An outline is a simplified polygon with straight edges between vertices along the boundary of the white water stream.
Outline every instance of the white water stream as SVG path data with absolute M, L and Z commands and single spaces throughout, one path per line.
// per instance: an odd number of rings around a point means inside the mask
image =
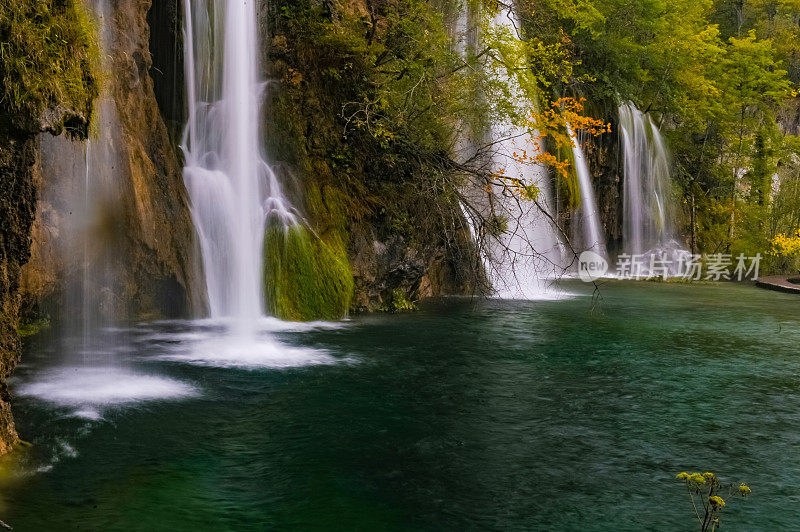
M 487 198 L 483 187 L 477 186 L 469 194 L 472 206 L 480 210 L 480 218 L 496 222 L 496 232 L 484 231 L 482 235 L 484 267 L 496 297 L 507 299 L 550 299 L 562 297 L 562 293 L 553 286 L 553 281 L 563 272 L 563 248 L 553 224 L 546 214 L 533 202 L 500 185 L 493 185 Z M 491 166 L 494 172 L 518 180 L 525 185 L 534 185 L 539 189 L 538 203 L 551 215 L 555 212 L 548 172 L 542 165 L 521 160 L 519 155 L 524 151 L 532 154 L 539 132 L 508 121 L 493 122 L 486 141 L 491 147 Z M 509 69 L 499 68 L 496 74 L 501 82 L 509 87 L 514 104 L 524 113 L 533 106 L 515 75 Z M 516 36 L 519 26 L 510 7 L 502 7 L 494 19 L 492 31 Z M 474 236 L 478 235 L 477 223 L 473 215 L 464 210 Z M 460 24 L 467 33 L 465 12 Z
M 578 246 L 574 249 L 578 252 L 587 251 L 593 251 L 602 257 L 607 258 L 605 238 L 600 223 L 600 218 L 588 164 L 585 157 L 579 138 L 568 125 L 568 131 L 572 139 L 572 150 L 575 168 L 579 183 L 581 195 L 581 206 L 579 211 L 575 213 L 576 231 L 578 238 Z
M 295 217 L 274 173 L 263 157 L 259 123 L 262 119 L 261 106 L 265 84 L 261 79 L 258 62 L 257 2 L 250 0 L 188 0 L 184 2 L 186 43 L 185 54 L 189 116 L 183 142 L 186 159 L 184 178 L 190 199 L 190 207 L 200 243 L 211 318 L 231 318 L 237 332 L 244 337 L 255 335 L 258 320 L 264 313 L 263 264 L 263 244 L 265 225 L 271 223 L 294 224 Z
M 641 255 L 646 266 L 652 257 L 669 260 L 675 267 L 686 252 L 675 238 L 673 212 L 670 195 L 671 181 L 668 153 L 663 137 L 649 115 L 641 112 L 630 102 L 622 104 L 619 109 L 620 131 L 624 157 L 623 220 L 623 251 L 630 255 Z

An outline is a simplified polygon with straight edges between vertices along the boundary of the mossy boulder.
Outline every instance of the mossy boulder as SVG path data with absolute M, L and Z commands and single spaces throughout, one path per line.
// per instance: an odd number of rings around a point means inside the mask
M 273 225 L 266 230 L 264 245 L 264 278 L 266 306 L 269 313 L 282 319 L 294 321 L 306 321 L 342 318 L 349 309 L 354 289 L 354 284 L 346 251 L 336 240 L 325 242 L 302 224 L 288 227 Z

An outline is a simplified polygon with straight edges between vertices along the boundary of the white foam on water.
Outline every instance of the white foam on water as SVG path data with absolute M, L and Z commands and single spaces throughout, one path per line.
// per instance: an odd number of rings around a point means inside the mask
M 258 323 L 261 330 L 275 332 L 304 332 L 316 330 L 333 330 L 342 329 L 348 326 L 348 322 L 327 322 L 323 321 L 305 322 L 293 322 L 283 321 L 277 318 L 265 316 L 260 319 Z
M 63 460 L 76 458 L 79 454 L 75 447 L 66 440 L 62 438 L 57 438 L 50 447 L 51 454 L 48 461 L 35 466 L 32 470 L 22 469 L 22 475 L 27 476 L 33 473 L 34 474 L 47 473 L 53 470 L 54 466 Z
M 181 362 L 195 365 L 226 368 L 253 369 L 281 369 L 315 365 L 331 365 L 343 361 L 322 350 L 311 348 L 288 346 L 267 337 L 251 340 L 243 339 L 238 337 L 216 334 L 208 334 L 203 339 L 186 342 L 181 342 L 169 345 L 164 353 L 156 356 L 158 360 Z
M 262 316 L 255 321 L 257 332 L 303 332 L 315 330 L 331 330 L 342 329 L 348 326 L 351 322 L 345 321 L 326 322 L 328 321 L 298 322 L 284 321 L 274 317 Z M 235 318 L 208 318 L 185 320 L 162 320 L 150 323 L 141 324 L 136 330 L 154 330 L 150 325 L 185 327 L 196 329 L 232 329 L 235 324 Z M 172 335 L 172 333 L 163 333 L 157 330 L 156 334 Z M 194 332 L 187 332 L 186 335 L 203 334 Z
M 578 295 L 553 285 L 546 285 L 534 292 L 530 291 L 521 292 L 515 289 L 503 290 L 498 290 L 496 293 L 489 296 L 490 299 L 506 300 L 533 301 L 560 301 L 574 298 Z
M 73 416 L 93 420 L 101 419 L 104 411 L 110 408 L 117 408 L 143 402 L 161 400 L 175 400 L 198 396 L 199 390 L 190 384 L 169 378 L 139 373 L 126 369 L 110 367 L 66 367 L 38 373 L 35 380 L 21 383 L 17 386 L 16 394 L 20 396 L 33 397 L 59 407 L 70 409 Z
M 136 329 L 140 334 L 136 336 L 136 344 L 140 351 L 149 353 L 147 360 L 179 362 L 203 366 L 248 369 L 279 369 L 315 365 L 328 365 L 348 361 L 317 348 L 292 346 L 275 338 L 274 333 L 300 333 L 318 330 L 337 330 L 348 326 L 343 322 L 288 322 L 270 317 L 258 318 L 256 332 L 252 337 L 233 334 L 235 330 L 235 319 L 225 318 L 194 320 L 174 320 L 158 322 L 164 326 L 180 329 L 175 331 L 152 328 Z

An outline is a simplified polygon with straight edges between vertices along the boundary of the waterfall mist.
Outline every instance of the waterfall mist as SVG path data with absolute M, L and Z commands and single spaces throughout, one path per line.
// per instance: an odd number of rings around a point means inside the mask
M 50 235 L 49 259 L 60 272 L 64 279 L 57 316 L 65 346 L 65 355 L 80 351 L 82 362 L 90 364 L 113 364 L 115 359 L 107 353 L 124 340 L 115 338 L 107 332 L 125 314 L 120 296 L 127 240 L 124 216 L 123 197 L 130 193 L 120 175 L 124 159 L 124 149 L 119 140 L 120 122 L 115 103 L 105 89 L 95 101 L 89 139 L 80 142 L 63 136 L 41 135 L 39 139 L 40 162 L 44 182 L 39 192 L 48 219 L 45 225 L 58 235 Z M 92 2 L 93 13 L 97 16 L 101 49 L 108 51 L 112 39 L 108 3 L 103 0 Z M 103 53 L 103 67 L 109 68 L 108 54 Z
M 133 195 L 128 148 L 118 106 L 106 85 L 97 100 L 89 140 L 81 141 L 43 133 L 38 140 L 42 177 L 39 199 L 42 215 L 42 230 L 51 232 L 45 237 L 40 235 L 48 245 L 38 251 L 45 257 L 39 257 L 63 279 L 63 291 L 57 293 L 59 314 L 55 316 L 58 326 L 57 347 L 40 355 L 49 359 L 53 367 L 19 384 L 18 393 L 22 396 L 32 396 L 54 405 L 68 415 L 96 420 L 102 418 L 106 410 L 144 401 L 181 398 L 192 395 L 195 389 L 190 385 L 136 368 L 131 362 L 130 336 L 124 321 L 130 312 L 126 305 L 126 294 L 135 288 L 128 285 L 128 261 L 133 251 L 129 232 L 131 219 L 125 199 Z M 104 70 L 110 72 L 115 27 L 109 2 L 101 0 L 93 3 L 93 10 L 98 23 Z

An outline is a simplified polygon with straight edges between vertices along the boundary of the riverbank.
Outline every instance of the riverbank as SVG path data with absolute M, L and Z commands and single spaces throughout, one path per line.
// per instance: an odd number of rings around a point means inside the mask
M 800 294 L 800 283 L 793 283 L 791 279 L 799 279 L 795 276 L 791 277 L 783 276 L 771 276 L 769 277 L 765 277 L 760 279 L 755 283 L 757 287 L 765 289 L 787 293 Z

